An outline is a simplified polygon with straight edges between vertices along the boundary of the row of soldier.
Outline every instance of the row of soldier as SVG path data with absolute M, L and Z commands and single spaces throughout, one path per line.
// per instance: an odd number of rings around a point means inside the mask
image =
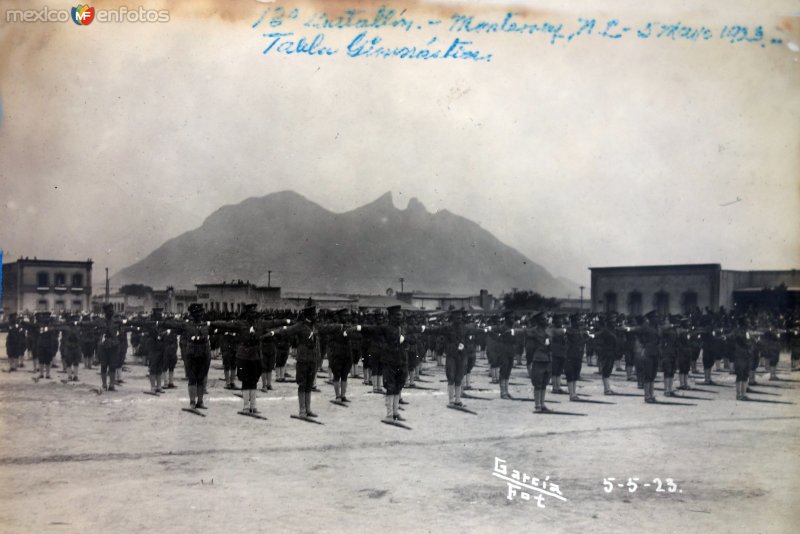
M 79 363 L 89 368 L 95 359 L 100 366 L 103 389 L 114 391 L 130 342 L 147 363 L 152 395 L 174 387 L 174 372 L 180 351 L 188 384 L 190 411 L 203 410 L 212 350 L 221 353 L 227 389 L 236 389 L 236 378 L 241 382 L 243 414 L 258 415 L 256 393 L 260 379 L 262 392 L 271 391 L 273 371 L 280 383 L 292 377 L 285 372 L 290 353 L 295 354 L 299 415 L 304 420 L 317 417 L 311 407 L 311 393 L 317 391 L 316 376 L 326 356 L 336 403 L 347 404 L 347 378 L 355 376 L 358 363 L 363 361 L 365 381 L 385 395 L 386 422 L 401 422 L 402 390 L 420 377 L 423 359 L 431 352 L 446 371 L 449 407 L 465 409 L 462 396 L 471 386 L 471 376 L 478 354 L 487 356 L 492 383 L 499 385 L 501 399 L 510 399 L 509 381 L 512 368 L 525 354 L 527 373 L 534 389 L 535 412 L 548 412 L 545 399 L 547 385 L 552 383 L 552 393 L 564 393 L 560 379 L 564 375 L 570 400 L 579 400 L 576 388 L 584 361 L 598 365 L 605 395 L 615 395 L 609 384 L 616 362 L 624 362 L 627 379 L 637 381 L 647 403 L 655 402 L 654 383 L 658 372 L 663 372 L 665 396 L 675 396 L 675 389 L 689 389 L 689 374 L 702 361 L 705 384 L 714 384 L 710 370 L 721 362 L 736 374 L 736 398 L 743 401 L 760 360 L 765 360 L 773 380 L 781 348 L 791 350 L 793 367 L 800 356 L 800 338 L 794 318 L 717 313 L 662 317 L 657 314 L 634 318 L 587 314 L 568 315 L 537 313 L 520 316 L 510 310 L 502 315 L 470 316 L 462 311 L 439 314 L 403 314 L 399 307 L 390 307 L 387 314 L 362 315 L 343 311 L 318 315 L 313 306 L 298 313 L 261 313 L 249 305 L 238 317 L 206 314 L 201 305 L 192 305 L 187 318 L 164 317 L 159 309 L 147 317 L 122 318 L 107 307 L 103 318 L 68 316 L 56 321 L 47 314 L 36 314 L 33 321 L 11 317 L 7 346 L 11 371 L 20 366 L 26 349 L 31 352 L 41 378 L 49 378 L 51 362 L 60 349 L 68 380 L 77 381 Z M 674 386 L 675 373 L 680 385 Z

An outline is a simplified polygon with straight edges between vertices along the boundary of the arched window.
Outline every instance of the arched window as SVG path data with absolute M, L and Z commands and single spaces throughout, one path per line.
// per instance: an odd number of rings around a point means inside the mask
M 608 292 L 604 294 L 605 298 L 605 313 L 617 312 L 617 294 L 614 292 Z
M 670 311 L 670 302 L 669 293 L 663 290 L 661 290 L 654 294 L 654 306 L 659 315 L 663 317 L 668 315 Z
M 697 307 L 698 300 L 698 296 L 696 292 L 692 290 L 688 290 L 682 294 L 682 310 L 684 314 L 689 314 L 695 311 Z
M 634 290 L 628 294 L 628 311 L 629 315 L 636 316 L 642 315 L 642 295 L 640 291 Z

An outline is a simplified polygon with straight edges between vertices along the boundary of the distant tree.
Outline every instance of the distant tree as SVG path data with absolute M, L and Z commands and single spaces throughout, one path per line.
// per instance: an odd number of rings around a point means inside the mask
M 131 296 L 142 297 L 153 293 L 153 288 L 142 284 L 129 284 L 119 287 L 119 293 Z
M 503 295 L 503 306 L 505 309 L 518 310 L 551 310 L 557 308 L 559 304 L 558 300 L 554 298 L 549 298 L 531 290 L 524 290 L 522 291 L 517 291 Z

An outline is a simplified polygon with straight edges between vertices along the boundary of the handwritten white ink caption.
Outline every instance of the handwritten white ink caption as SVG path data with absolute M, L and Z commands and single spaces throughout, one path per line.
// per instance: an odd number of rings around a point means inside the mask
M 655 478 L 650 482 L 640 482 L 640 477 L 628 477 L 627 482 L 619 482 L 615 477 L 607 477 L 603 479 L 603 489 L 605 493 L 610 494 L 616 489 L 627 489 L 627 493 L 634 493 L 641 488 L 650 489 L 658 493 L 683 493 L 683 490 L 670 478 L 660 479 L 662 478 Z
M 558 485 L 550 481 L 549 475 L 542 479 L 537 478 L 521 472 L 515 469 L 509 470 L 506 460 L 495 457 L 494 463 L 494 467 L 492 475 L 504 481 L 507 485 L 507 490 L 506 499 L 513 501 L 517 496 L 524 501 L 530 501 L 532 497 L 537 504 L 537 508 L 545 508 L 545 497 L 551 497 L 566 502 L 567 500 L 562 494 Z

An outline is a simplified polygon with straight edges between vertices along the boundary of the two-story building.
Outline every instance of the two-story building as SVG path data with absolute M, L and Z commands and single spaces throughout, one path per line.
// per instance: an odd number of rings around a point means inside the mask
M 2 264 L 2 276 L 3 310 L 6 315 L 13 313 L 30 313 L 38 311 L 48 311 L 55 314 L 66 312 L 91 312 L 91 276 L 93 263 L 91 259 L 84 261 L 50 260 L 19 258 L 16 262 Z

